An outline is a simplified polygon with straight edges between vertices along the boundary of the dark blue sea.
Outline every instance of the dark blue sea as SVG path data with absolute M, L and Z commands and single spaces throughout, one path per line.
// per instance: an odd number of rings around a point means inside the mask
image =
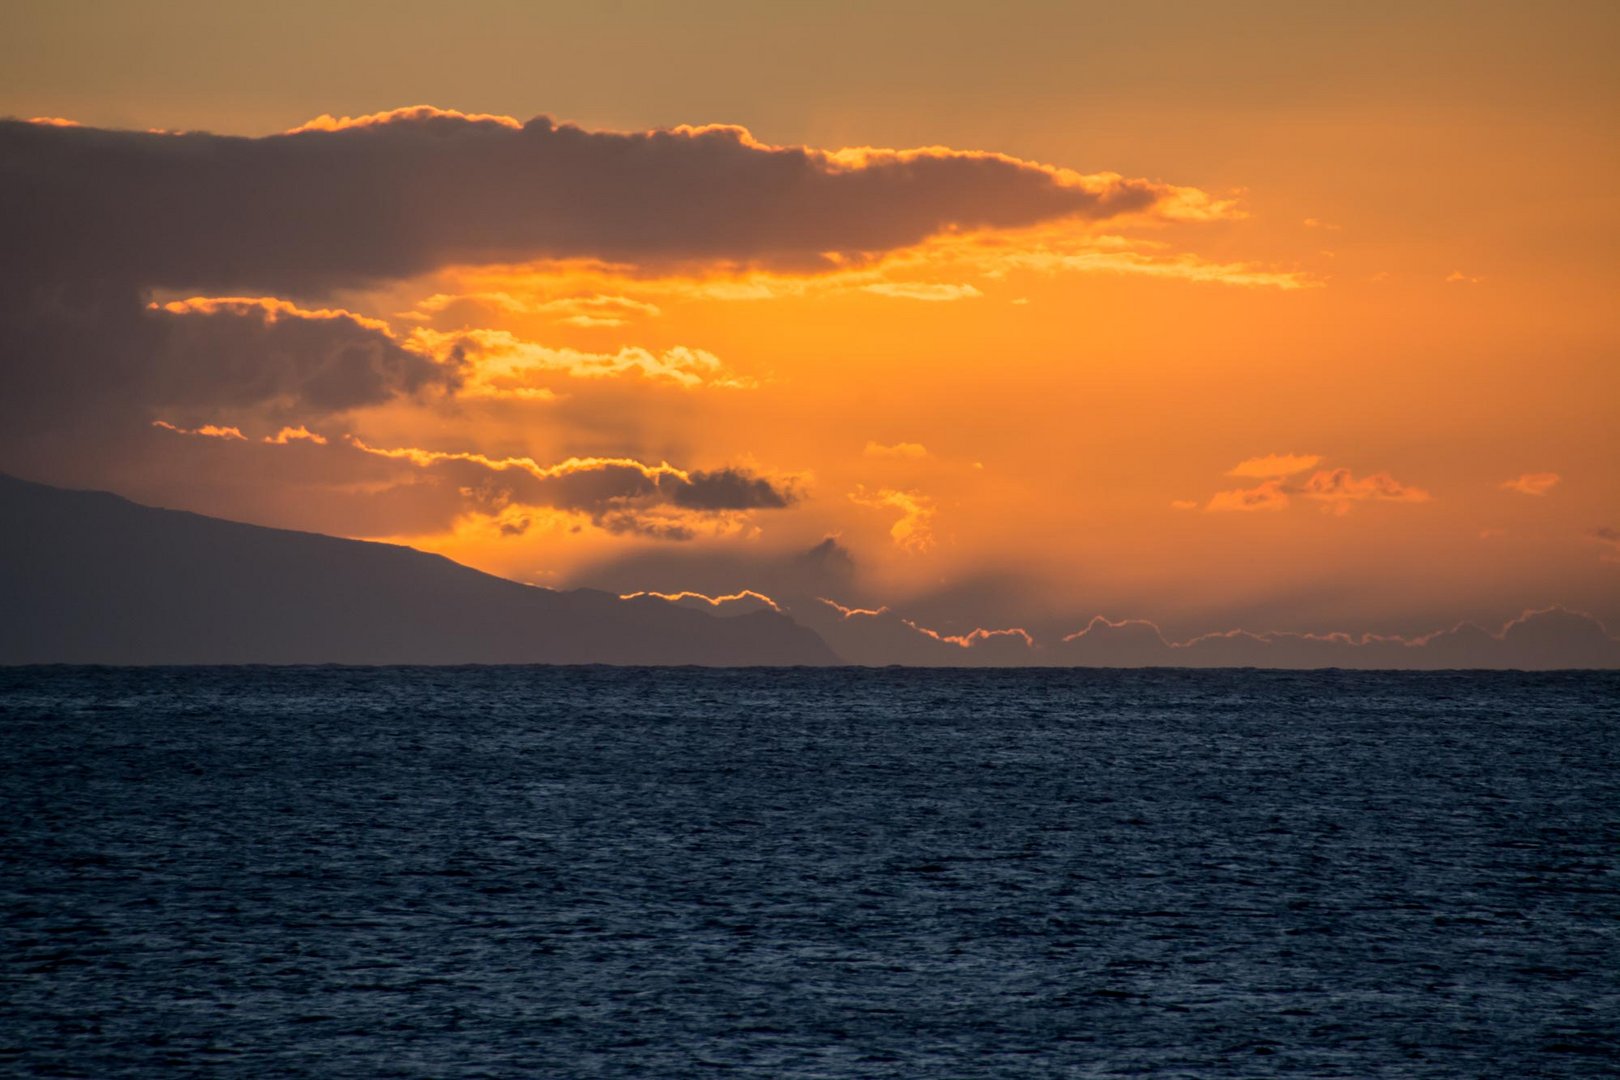
M 1344 1077 L 1614 1077 L 1620 1064 L 1620 675 L 1087 670 L 309 669 L 54 669 L 0 669 L 0 1075 L 94 1077 Z

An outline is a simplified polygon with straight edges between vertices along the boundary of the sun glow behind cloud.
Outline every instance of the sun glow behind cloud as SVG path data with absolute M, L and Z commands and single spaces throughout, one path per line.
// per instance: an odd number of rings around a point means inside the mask
M 975 639 L 970 628 L 1035 625 L 979 579 L 1027 575 L 1045 603 L 1142 612 L 1222 612 L 1307 594 L 1331 576 L 1358 620 L 1454 616 L 1478 594 L 1506 609 L 1589 596 L 1613 570 L 1599 528 L 1615 490 L 1593 417 L 1613 377 L 1579 359 L 1560 361 L 1586 391 L 1566 400 L 1507 346 L 1529 340 L 1501 270 L 1475 254 L 1433 251 L 1408 273 L 1366 241 L 1367 207 L 1330 204 L 1311 187 L 1235 190 L 1214 166 L 1112 173 L 1107 154 L 1000 153 L 970 147 L 814 147 L 724 124 L 602 130 L 548 120 L 415 107 L 356 117 L 324 115 L 264 140 L 110 132 L 37 123 L 6 130 L 23 162 L 100 154 L 102 195 L 83 208 L 52 191 L 23 238 L 39 257 L 6 270 L 73 296 L 85 281 L 111 281 L 66 319 L 30 308 L 44 371 L 64 373 L 50 408 L 64 432 L 19 435 L 12 461 L 129 478 L 130 490 L 184 492 L 202 511 L 258 504 L 305 528 L 408 539 L 492 570 L 558 585 L 590 584 L 675 547 L 718 562 L 782 555 L 838 534 L 854 553 L 860 613 L 935 591 L 966 596 L 960 622 L 918 615 L 944 641 Z M 87 222 L 106 205 L 129 205 L 129 252 L 107 260 Z M 273 221 L 217 201 L 259 175 L 286 198 Z M 761 581 L 692 585 L 664 577 L 615 592 L 777 595 Z M 328 191 L 298 181 L 309 160 L 364 182 Z M 46 399 L 43 376 L 14 379 L 15 401 Z M 195 147 L 208 147 L 217 172 L 183 169 Z M 154 175 L 191 193 L 178 203 L 164 185 L 117 184 Z M 1475 356 L 1464 395 L 1449 357 Z M 195 206 L 156 229 L 154 206 Z M 1525 462 L 1558 462 L 1559 473 L 1519 473 Z M 1481 439 L 1482 431 L 1513 431 L 1512 447 Z

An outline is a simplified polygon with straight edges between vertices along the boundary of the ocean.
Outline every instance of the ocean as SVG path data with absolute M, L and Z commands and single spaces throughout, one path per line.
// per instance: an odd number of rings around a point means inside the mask
M 844 669 L 506 668 L 0 668 L 0 1075 L 82 1077 L 1344 1077 L 1599 1077 L 1620 1071 L 1620 674 Z

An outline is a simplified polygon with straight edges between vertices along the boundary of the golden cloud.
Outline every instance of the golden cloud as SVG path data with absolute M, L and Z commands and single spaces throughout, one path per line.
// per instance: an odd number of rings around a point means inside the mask
M 926 459 L 929 455 L 925 446 L 918 443 L 902 442 L 894 444 L 883 444 L 869 440 L 863 452 L 865 457 L 881 459 L 916 460 Z
M 888 297 L 918 300 L 928 302 L 944 302 L 981 297 L 983 292 L 971 284 L 929 283 L 925 282 L 883 281 L 860 286 L 863 291 Z
M 1337 515 L 1346 514 L 1354 502 L 1370 500 L 1415 503 L 1429 502 L 1432 497 L 1426 490 L 1398 481 L 1387 472 L 1380 472 L 1357 478 L 1349 468 L 1320 469 L 1302 483 L 1288 481 L 1287 476 L 1314 467 L 1320 460 L 1316 455 L 1270 455 L 1240 462 L 1228 475 L 1269 477 L 1253 487 L 1216 492 L 1203 508 L 1211 512 L 1281 511 L 1291 505 L 1292 497 L 1297 496 L 1325 503 L 1324 510 Z
M 1370 500 L 1421 503 L 1431 501 L 1432 496 L 1425 490 L 1397 481 L 1387 471 L 1356 478 L 1347 467 L 1316 472 L 1299 490 L 1304 497 L 1327 502 L 1331 511 L 1338 514 L 1346 513 L 1352 502 Z
M 323 114 L 286 131 L 284 135 L 295 135 L 311 132 L 335 132 L 376 127 L 399 123 L 423 123 L 437 121 L 472 123 L 487 123 L 502 127 L 521 130 L 523 124 L 515 118 L 498 114 L 466 113 L 456 110 L 446 110 L 427 105 L 397 108 L 356 117 Z
M 246 437 L 238 427 L 210 424 L 205 424 L 195 428 L 187 428 L 162 420 L 152 421 L 152 426 L 173 432 L 177 434 L 231 440 L 246 441 Z
M 302 424 L 296 427 L 285 426 L 274 434 L 264 437 L 263 442 L 275 445 L 286 445 L 295 441 L 306 441 L 319 445 L 326 445 L 328 441 L 325 436 L 311 431 Z
M 611 354 L 548 346 L 521 339 L 509 330 L 473 329 L 444 332 L 420 328 L 413 331 L 405 346 L 442 364 L 454 366 L 463 371 L 462 397 L 552 398 L 555 392 L 535 381 L 551 374 L 580 379 L 597 379 L 635 376 L 688 389 L 706 386 L 736 389 L 754 387 L 754 382 L 729 373 L 715 355 L 702 349 L 676 345 L 659 353 L 637 346 L 625 346 Z
M 1290 498 L 1287 490 L 1281 480 L 1274 479 L 1265 481 L 1253 488 L 1222 491 L 1213 495 L 1205 506 L 1205 511 L 1216 512 L 1281 511 L 1290 505 Z
M 1243 460 L 1227 472 L 1229 476 L 1258 478 L 1263 479 L 1284 477 L 1313 468 L 1321 462 L 1320 455 L 1278 454 L 1268 454 Z
M 1552 472 L 1525 473 L 1518 477 L 1503 482 L 1498 486 L 1502 489 L 1523 495 L 1539 497 L 1544 495 L 1561 480 L 1560 475 Z
M 862 486 L 849 495 L 850 500 L 858 505 L 879 509 L 889 508 L 900 511 L 900 516 L 891 527 L 890 536 L 897 548 L 912 554 L 924 554 L 933 548 L 935 542 L 932 530 L 932 521 L 937 509 L 933 499 L 919 492 L 885 488 L 871 494 Z

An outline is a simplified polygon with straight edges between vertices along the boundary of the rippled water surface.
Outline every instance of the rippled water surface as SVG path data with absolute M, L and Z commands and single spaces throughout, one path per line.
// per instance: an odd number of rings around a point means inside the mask
M 502 669 L 0 669 L 0 1074 L 77 1076 L 562 1077 L 1542 1077 L 1615 1076 L 1620 1059 L 1620 676 L 1589 675 L 1030 671 Z

